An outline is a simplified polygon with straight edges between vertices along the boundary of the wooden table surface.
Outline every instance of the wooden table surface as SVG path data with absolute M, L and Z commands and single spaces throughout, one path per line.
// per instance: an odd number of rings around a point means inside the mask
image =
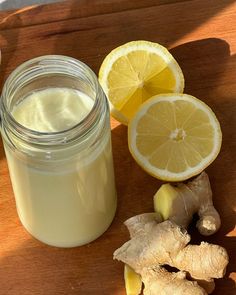
M 183 70 L 186 80 L 185 92 L 200 98 L 212 107 L 220 121 L 223 133 L 223 144 L 221 152 L 216 161 L 207 169 L 211 182 L 214 195 L 214 202 L 222 218 L 222 227 L 218 233 L 208 238 L 200 236 L 195 229 L 191 230 L 195 242 L 202 240 L 218 243 L 227 249 L 230 259 L 225 279 L 217 280 L 214 295 L 236 295 L 236 231 L 235 227 L 236 215 L 236 83 L 236 8 L 235 1 L 217 0 L 195 0 L 191 1 L 159 0 L 113 0 L 93 1 L 79 0 L 41 6 L 35 6 L 15 11 L 0 12 L 0 47 L 2 51 L 2 63 L 0 75 L 0 88 L 11 71 L 24 61 L 40 55 L 51 54 L 60 54 L 72 56 L 85 62 L 97 73 L 103 59 L 113 48 L 128 41 L 142 39 L 158 42 L 168 47 L 179 63 Z M 123 264 L 112 260 L 112 252 L 128 239 L 128 233 L 122 222 L 134 215 L 153 210 L 152 197 L 162 183 L 143 172 L 131 157 L 127 145 L 127 129 L 112 119 L 112 135 L 116 180 L 118 195 L 118 208 L 116 216 L 111 226 L 101 238 L 86 246 L 70 249 L 63 249 L 46 246 L 31 237 L 20 224 L 17 214 L 6 161 L 2 145 L 0 142 L 0 295 L 87 295 L 91 294 L 104 295 L 124 295 Z

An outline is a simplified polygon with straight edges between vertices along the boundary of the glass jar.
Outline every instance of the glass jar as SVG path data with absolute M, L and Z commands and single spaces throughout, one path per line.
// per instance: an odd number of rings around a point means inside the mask
M 7 160 L 19 218 L 26 229 L 37 239 L 47 244 L 60 247 L 72 247 L 89 243 L 101 235 L 110 225 L 114 217 L 116 209 L 116 195 L 111 144 L 111 138 L 108 102 L 98 82 L 97 78 L 90 68 L 80 61 L 64 56 L 51 55 L 39 57 L 28 61 L 19 66 L 8 78 L 3 88 L 0 107 L 2 137 Z M 77 124 L 65 130 L 54 132 L 40 132 L 25 127 L 14 118 L 13 111 L 29 94 L 45 89 L 51 89 L 55 87 L 78 90 L 91 98 L 93 102 L 93 106 L 87 115 Z

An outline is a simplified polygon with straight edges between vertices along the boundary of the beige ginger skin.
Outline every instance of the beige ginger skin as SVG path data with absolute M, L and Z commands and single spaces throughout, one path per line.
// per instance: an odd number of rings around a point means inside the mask
M 198 212 L 199 219 L 197 223 L 197 227 L 200 233 L 206 236 L 214 234 L 220 227 L 221 224 L 220 217 L 213 205 L 212 196 L 212 192 L 208 175 L 203 171 L 199 176 L 194 179 L 186 184 L 181 183 L 176 186 L 169 184 L 164 184 L 157 192 L 154 197 L 154 203 L 155 211 L 160 212 L 164 219 L 168 219 L 185 228 L 188 226 L 191 221 L 194 214 Z
M 207 294 L 205 290 L 196 282 L 189 281 L 185 278 L 186 272 L 195 280 L 202 280 L 212 284 L 214 278 L 221 278 L 225 273 L 226 267 L 228 263 L 228 256 L 226 250 L 222 247 L 215 245 L 202 242 L 200 245 L 188 245 L 190 238 L 186 230 L 180 227 L 171 221 L 165 221 L 161 223 L 157 223 L 159 216 L 154 214 L 146 216 L 143 214 L 129 219 L 125 223 L 132 235 L 131 239 L 114 252 L 114 258 L 127 264 L 133 268 L 136 272 L 140 274 L 145 285 L 144 295 L 173 295 L 173 287 L 176 291 L 175 294 Z M 162 265 L 167 265 L 180 269 L 179 273 L 168 273 Z
M 182 272 L 172 273 L 169 272 L 163 268 L 157 266 L 152 268 L 144 268 L 142 272 L 142 279 L 144 283 L 145 287 L 144 293 L 145 295 L 166 294 L 178 295 L 189 294 L 200 295 L 207 294 L 205 290 L 198 285 L 196 281 L 188 281 L 186 278 L 186 273 Z

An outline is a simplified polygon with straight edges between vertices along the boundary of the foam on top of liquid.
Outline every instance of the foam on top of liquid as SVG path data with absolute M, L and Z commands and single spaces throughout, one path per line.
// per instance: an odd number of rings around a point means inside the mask
M 29 129 L 40 132 L 56 132 L 66 130 L 74 126 L 84 119 L 91 110 L 93 106 L 94 102 L 90 97 L 80 91 L 68 88 L 49 88 L 34 92 L 29 95 L 13 109 L 12 115 L 20 124 Z

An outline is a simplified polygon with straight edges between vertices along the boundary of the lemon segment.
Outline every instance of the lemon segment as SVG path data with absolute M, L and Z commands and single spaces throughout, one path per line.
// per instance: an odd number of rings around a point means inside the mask
M 142 283 L 141 276 L 138 274 L 130 267 L 126 264 L 125 263 L 124 270 L 124 277 L 125 281 L 126 295 L 138 295 L 141 293 L 142 289 Z
M 205 103 L 194 97 L 186 94 L 171 93 L 154 96 L 144 103 L 139 109 L 129 124 L 128 129 L 128 138 L 129 148 L 131 153 L 139 165 L 150 174 L 159 179 L 170 181 L 182 181 L 200 173 L 216 158 L 220 150 L 222 139 L 220 125 L 214 113 Z
M 162 93 L 166 93 L 177 92 L 182 93 L 184 88 L 184 78 L 180 67 L 173 57 L 166 48 L 156 43 L 145 41 L 133 41 L 116 48 L 107 55 L 103 62 L 99 71 L 99 80 L 102 87 L 109 100 L 111 108 L 111 114 L 118 120 L 125 124 L 133 117 L 140 105 L 154 95 Z

